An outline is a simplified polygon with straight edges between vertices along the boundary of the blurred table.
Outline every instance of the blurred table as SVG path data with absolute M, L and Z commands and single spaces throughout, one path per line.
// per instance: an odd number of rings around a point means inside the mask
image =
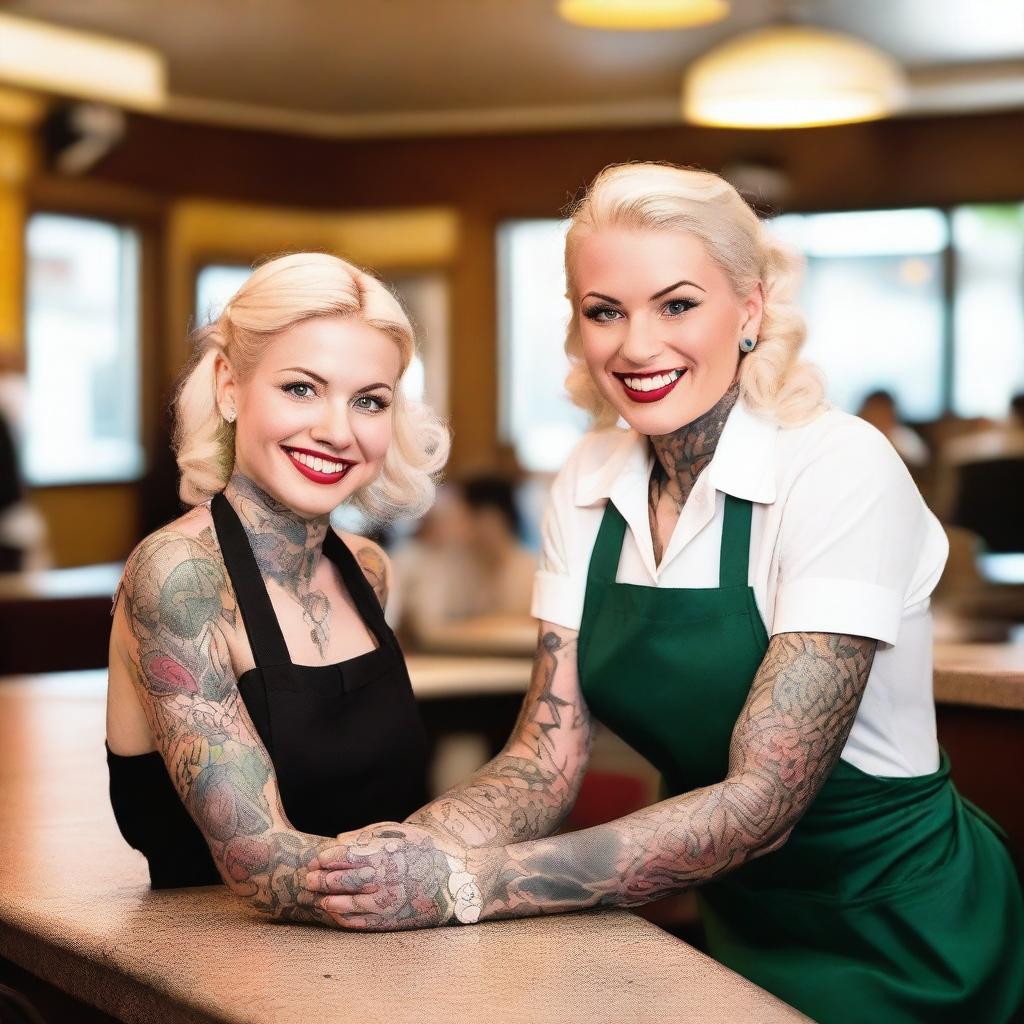
M 532 657 L 536 649 L 538 629 L 538 621 L 531 617 L 511 616 L 486 616 L 461 621 L 432 629 L 429 636 L 420 638 L 420 648 L 426 653 L 442 653 L 464 655 L 483 655 Z
M 85 1002 L 126 1022 L 259 1024 L 350 1020 L 395 1024 L 618 1021 L 787 1022 L 807 1019 L 765 992 L 652 925 L 624 911 L 612 911 L 405 933 L 357 934 L 266 921 L 221 887 L 150 892 L 143 859 L 120 838 L 109 808 L 103 746 L 105 674 L 88 672 L 0 680 L 0 797 L 5 826 L 0 833 L 0 955 L 41 980 L 30 992 L 37 1001 L 48 1000 L 50 1021 L 75 1021 Z
M 123 568 L 120 562 L 34 572 L 0 574 L 0 675 L 28 672 L 49 672 L 103 667 L 107 665 L 111 601 Z

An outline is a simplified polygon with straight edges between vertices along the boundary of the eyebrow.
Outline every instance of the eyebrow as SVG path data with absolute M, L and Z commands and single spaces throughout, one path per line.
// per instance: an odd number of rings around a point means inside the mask
M 308 376 L 324 387 L 328 387 L 329 383 L 325 378 L 307 368 L 299 367 L 288 367 L 281 370 L 282 373 L 291 372 L 297 372 Z M 393 387 L 385 382 L 377 382 L 360 388 L 354 393 L 359 394 L 383 388 L 389 391 L 393 391 Z
M 668 294 L 681 286 L 691 286 L 703 292 L 707 290 L 694 282 L 683 279 L 657 292 L 651 296 L 649 301 L 654 301 Z M 592 296 L 603 300 L 615 305 L 622 305 L 621 301 L 610 296 L 595 292 L 588 292 L 583 298 Z

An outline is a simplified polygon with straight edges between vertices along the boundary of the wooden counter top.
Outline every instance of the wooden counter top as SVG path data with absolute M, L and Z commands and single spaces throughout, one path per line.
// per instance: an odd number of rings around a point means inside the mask
M 0 692 L 0 954 L 62 989 L 128 1022 L 244 1022 L 248 1024 L 335 1021 L 455 1024 L 556 1021 L 560 1023 L 612 1021 L 787 1022 L 806 1018 L 668 934 L 629 913 L 617 911 L 405 933 L 362 935 L 266 921 L 220 887 L 162 892 L 148 890 L 144 862 L 118 835 L 107 801 L 103 743 L 103 672 L 3 679 Z
M 1001 709 L 1024 710 L 1024 645 L 1002 644 L 937 644 L 934 653 L 934 689 L 937 703 L 958 704 Z

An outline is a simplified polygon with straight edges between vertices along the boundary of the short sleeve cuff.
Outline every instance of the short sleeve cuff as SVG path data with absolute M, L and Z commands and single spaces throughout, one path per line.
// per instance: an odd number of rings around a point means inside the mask
M 535 576 L 531 608 L 531 614 L 539 620 L 553 623 L 572 630 L 579 630 L 582 618 L 584 592 L 579 588 L 579 582 L 568 576 L 540 570 Z
M 771 635 L 788 632 L 821 632 L 868 637 L 892 645 L 898 637 L 903 611 L 902 595 L 876 584 L 853 580 L 819 578 L 795 579 L 780 587 L 776 600 L 774 620 Z

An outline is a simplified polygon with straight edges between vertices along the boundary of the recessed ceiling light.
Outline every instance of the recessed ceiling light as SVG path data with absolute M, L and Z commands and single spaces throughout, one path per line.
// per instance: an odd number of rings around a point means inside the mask
M 711 23 L 725 18 L 729 12 L 729 0 L 559 0 L 558 11 L 562 18 L 574 24 L 586 27 L 616 30 L 653 30 L 686 28 Z
M 70 29 L 6 14 L 0 14 L 0 82 L 70 97 L 106 102 L 125 107 L 151 110 L 160 107 L 166 99 L 166 72 L 164 58 L 157 51 L 145 46 L 94 33 Z

